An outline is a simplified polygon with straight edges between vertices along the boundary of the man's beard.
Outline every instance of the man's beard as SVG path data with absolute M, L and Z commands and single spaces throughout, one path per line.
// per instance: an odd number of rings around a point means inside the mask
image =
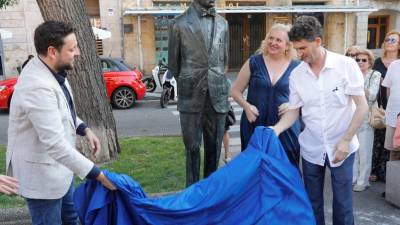
M 61 64 L 57 65 L 56 70 L 59 71 L 72 70 L 73 68 L 73 67 L 72 63 L 68 64 Z

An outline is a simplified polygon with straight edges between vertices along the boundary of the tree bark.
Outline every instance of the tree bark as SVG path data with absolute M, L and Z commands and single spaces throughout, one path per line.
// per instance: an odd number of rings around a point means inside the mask
M 75 61 L 73 70 L 68 72 L 68 78 L 72 86 L 77 114 L 82 120 L 86 122 L 100 140 L 101 142 L 102 151 L 95 158 L 93 155 L 85 138 L 78 138 L 77 143 L 77 148 L 86 156 L 98 162 L 104 162 L 116 157 L 120 151 L 117 135 L 115 121 L 112 112 L 111 106 L 108 100 L 104 80 L 102 74 L 100 60 L 96 53 L 95 39 L 83 0 L 37 0 L 42 16 L 45 21 L 51 20 L 69 22 L 75 29 L 78 43 L 81 55 Z

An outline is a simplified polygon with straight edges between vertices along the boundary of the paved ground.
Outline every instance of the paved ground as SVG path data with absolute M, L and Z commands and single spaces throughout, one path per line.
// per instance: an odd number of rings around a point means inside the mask
M 149 136 L 172 135 L 180 135 L 179 114 L 176 109 L 176 104 L 171 105 L 165 109 L 161 109 L 158 99 L 159 93 L 150 94 L 142 101 L 137 102 L 133 109 L 125 110 L 114 110 L 113 112 L 116 120 L 118 133 L 120 137 L 133 136 Z M 384 191 L 385 187 L 383 183 L 373 183 L 371 187 L 362 193 L 353 193 L 355 217 L 356 224 L 361 225 L 400 225 L 400 209 L 386 202 L 380 195 Z M 326 175 L 325 197 L 326 219 L 328 225 L 332 224 L 331 221 L 331 204 L 332 200 L 330 185 L 329 170 Z M 231 136 L 231 150 L 234 155 L 238 155 L 240 151 L 239 126 L 239 121 L 231 128 L 230 132 Z M 5 146 L 7 139 L 7 128 L 8 114 L 3 112 L 0 115 L 0 144 Z M 235 109 L 238 121 L 243 110 L 237 104 L 232 103 Z M 17 224 L 14 222 L 2 223 L 0 218 L 0 224 Z M 6 214 L 0 213 L 1 218 Z M 19 224 L 30 224 L 24 222 Z M 224 163 L 221 161 L 221 167 Z

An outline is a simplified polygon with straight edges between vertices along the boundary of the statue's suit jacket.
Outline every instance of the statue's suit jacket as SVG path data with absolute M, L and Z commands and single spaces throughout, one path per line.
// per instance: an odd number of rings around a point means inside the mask
M 81 179 L 85 178 L 93 167 L 93 163 L 76 150 L 75 145 L 77 128 L 83 121 L 77 117 L 75 125 L 65 96 L 60 85 L 45 64 L 35 56 L 24 68 L 15 86 L 10 108 L 8 135 L 8 143 L 6 157 L 6 166 L 8 174 L 18 179 L 20 185 L 19 194 L 26 198 L 39 199 L 57 199 L 63 197 L 69 188 L 75 172 Z M 73 98 L 70 86 L 66 79 L 65 84 Z
M 211 41 L 211 46 L 207 46 L 202 31 L 198 14 L 192 4 L 183 14 L 179 16 L 171 23 L 169 33 L 169 51 L 168 58 L 170 70 L 177 80 L 178 84 L 178 111 L 183 112 L 200 112 L 204 107 L 208 91 L 214 110 L 219 113 L 226 113 L 229 109 L 229 104 L 228 99 L 230 87 L 229 83 L 225 75 L 225 70 L 228 63 L 228 50 L 229 42 L 228 23 L 223 17 L 217 14 L 215 17 L 214 29 Z

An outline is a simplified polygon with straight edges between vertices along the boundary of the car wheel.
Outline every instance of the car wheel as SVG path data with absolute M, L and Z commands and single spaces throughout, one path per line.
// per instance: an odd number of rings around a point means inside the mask
M 146 87 L 146 91 L 149 92 L 154 92 L 156 88 L 156 84 L 154 79 L 151 78 L 147 78 L 143 80 L 143 84 L 144 83 Z
M 113 92 L 112 98 L 112 102 L 114 106 L 120 109 L 127 109 L 133 106 L 136 100 L 136 95 L 132 89 L 127 87 L 121 87 L 119 88 Z

